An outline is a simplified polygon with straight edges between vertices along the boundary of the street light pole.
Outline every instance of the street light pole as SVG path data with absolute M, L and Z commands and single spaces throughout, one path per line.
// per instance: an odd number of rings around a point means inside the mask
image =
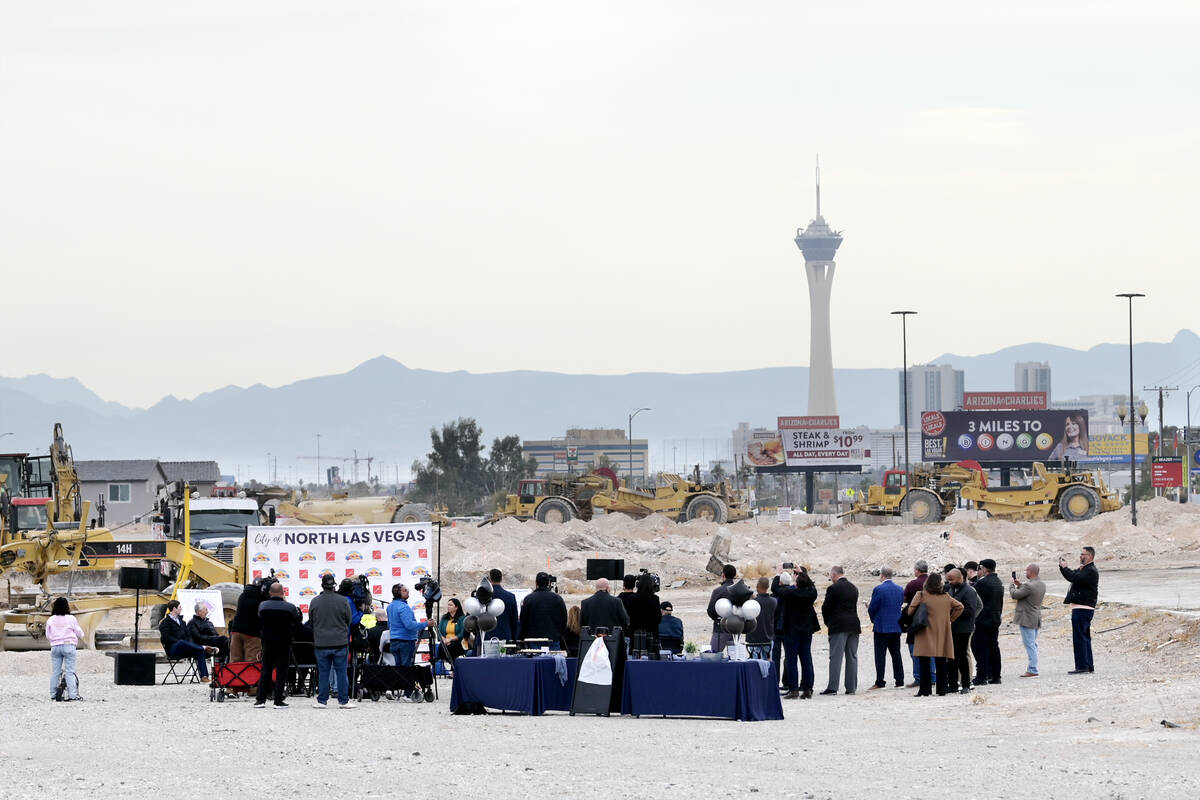
M 318 476 L 317 485 L 319 486 L 323 485 L 321 475 L 321 462 L 320 445 L 321 433 L 316 433 L 317 457 L 317 462 Z
M 916 311 L 894 311 L 890 314 L 900 316 L 902 321 L 902 350 L 903 368 L 902 372 L 903 398 L 904 453 L 905 457 L 905 485 L 906 489 L 910 487 L 910 463 L 909 440 L 909 398 L 907 370 L 906 321 L 907 315 L 916 315 Z
M 629 473 L 630 488 L 632 488 L 633 470 L 632 441 L 632 422 L 634 418 L 643 411 L 650 411 L 653 409 L 647 408 L 639 408 L 628 415 L 628 451 Z
M 1190 480 L 1192 456 L 1192 448 L 1191 443 L 1193 437 L 1190 422 L 1190 396 L 1193 391 L 1200 387 L 1200 383 L 1187 391 L 1185 395 L 1186 399 L 1186 407 L 1185 448 L 1186 460 L 1184 467 L 1184 502 L 1190 503 L 1190 497 L 1191 491 L 1190 484 Z
M 1129 346 L 1130 438 L 1131 483 L 1130 488 L 1131 520 L 1132 525 L 1137 526 L 1136 497 L 1136 457 L 1135 452 L 1136 430 L 1136 415 L 1134 409 L 1134 365 L 1132 315 L 1132 299 L 1146 296 L 1141 293 L 1120 293 L 1114 296 L 1128 299 L 1129 337 Z

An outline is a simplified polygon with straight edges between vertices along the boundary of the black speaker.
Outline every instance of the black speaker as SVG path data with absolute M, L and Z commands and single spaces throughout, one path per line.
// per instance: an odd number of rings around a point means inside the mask
M 120 685 L 153 686 L 156 682 L 156 653 L 121 652 L 114 655 L 115 668 L 115 684 Z
M 154 568 L 120 567 L 118 581 L 120 589 L 128 589 L 157 591 L 162 588 L 161 580 L 162 576 L 160 571 Z
M 586 564 L 586 580 L 596 580 L 602 578 L 613 580 L 622 580 L 625 573 L 625 564 L 624 559 L 602 559 L 588 558 Z

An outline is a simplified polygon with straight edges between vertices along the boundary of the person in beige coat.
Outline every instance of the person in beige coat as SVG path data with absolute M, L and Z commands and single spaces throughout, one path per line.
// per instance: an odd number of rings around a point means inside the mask
M 916 635 L 914 642 L 914 657 L 920 659 L 922 664 L 920 686 L 917 696 L 931 696 L 931 675 L 936 672 L 936 693 L 941 696 L 948 693 L 949 660 L 953 659 L 954 653 L 951 624 L 963 611 L 963 604 L 946 594 L 944 581 L 940 573 L 931 573 L 921 590 L 914 596 L 907 611 L 910 616 L 914 616 L 919 606 L 926 605 L 929 624 Z
M 1039 579 L 1040 569 L 1037 564 L 1030 564 L 1025 568 L 1026 580 L 1021 582 L 1014 573 L 1009 589 L 1010 596 L 1017 601 L 1014 619 L 1019 628 L 1027 656 L 1027 671 L 1020 677 L 1038 677 L 1038 635 L 1041 624 L 1041 607 L 1046 591 L 1045 583 Z

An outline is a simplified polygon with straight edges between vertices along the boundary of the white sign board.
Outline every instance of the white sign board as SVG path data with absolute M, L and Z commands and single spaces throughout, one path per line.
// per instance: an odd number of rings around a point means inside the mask
M 780 430 L 787 465 L 811 467 L 830 466 L 864 466 L 870 464 L 870 447 L 863 430 L 838 428 L 826 429 L 786 428 Z
M 787 506 L 781 506 L 777 508 L 777 522 L 790 523 L 792 511 L 791 507 Z
M 195 589 L 179 589 L 176 594 L 176 599 L 180 602 L 182 618 L 186 624 L 194 615 L 197 602 L 208 604 L 208 620 L 218 629 L 226 626 L 222 601 L 220 590 L 208 589 L 199 590 Z
M 411 590 L 409 601 L 418 620 L 425 619 L 424 602 L 414 585 L 423 577 L 433 575 L 433 522 L 364 525 L 300 526 L 253 526 L 248 529 L 246 557 L 248 574 L 251 580 L 273 574 L 284 585 L 285 597 L 307 615 L 309 600 L 320 592 L 322 575 L 331 574 L 340 582 L 343 578 L 366 575 L 370 583 L 371 598 L 386 605 L 392 601 L 392 584 L 403 583 Z

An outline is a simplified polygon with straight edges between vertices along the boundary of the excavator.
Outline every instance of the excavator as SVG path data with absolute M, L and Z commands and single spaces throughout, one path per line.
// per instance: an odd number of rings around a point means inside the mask
M 54 592 L 68 598 L 85 634 L 85 647 L 95 647 L 95 634 L 105 617 L 114 609 L 133 608 L 138 599 L 132 594 L 77 596 L 74 581 L 80 573 L 115 569 L 132 561 L 155 567 L 167 564 L 171 579 L 170 586 L 151 598 L 151 624 L 165 602 L 183 588 L 210 588 L 220 590 L 226 614 L 232 615 L 244 583 L 244 543 L 235 547 L 228 563 L 191 545 L 190 505 L 193 493 L 182 483 L 160 487 L 160 508 L 165 538 L 117 538 L 112 531 L 89 523 L 90 503 L 81 500 L 80 487 L 71 451 L 63 439 L 61 425 L 56 423 L 49 457 L 53 467 L 49 497 L 39 498 L 45 510 L 45 522 L 42 528 L 28 528 L 18 524 L 20 507 L 10 500 L 5 528 L 0 533 L 0 575 L 11 578 L 13 573 L 25 573 L 40 590 L 30 601 L 0 613 L 0 649 L 48 649 L 44 631 L 53 597 L 49 584 L 50 578 L 67 575 L 67 586 Z M 21 626 L 22 630 L 9 631 L 9 626 Z

